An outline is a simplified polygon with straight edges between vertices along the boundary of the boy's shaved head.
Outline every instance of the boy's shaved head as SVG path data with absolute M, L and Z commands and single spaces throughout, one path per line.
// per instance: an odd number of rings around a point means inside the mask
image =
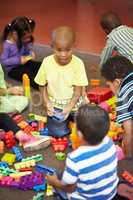
M 121 21 L 119 17 L 116 13 L 112 12 L 108 12 L 104 14 L 103 15 L 101 18 L 101 19 L 100 23 L 103 29 L 105 29 L 109 30 L 109 32 L 113 30 L 115 28 L 116 28 L 121 25 Z
M 53 31 L 52 36 L 52 43 L 55 43 L 61 41 L 68 41 L 72 43 L 76 42 L 75 41 L 75 33 L 72 28 L 71 28 L 67 26 L 62 26 L 57 28 Z

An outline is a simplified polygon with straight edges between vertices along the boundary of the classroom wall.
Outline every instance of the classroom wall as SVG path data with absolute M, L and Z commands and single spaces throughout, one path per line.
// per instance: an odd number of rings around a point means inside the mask
M 18 0 L 6 0 L 1 2 L 0 9 L 0 30 L 1 32 L 5 24 L 10 22 L 12 18 L 17 16 L 24 15 L 34 18 L 37 22 L 37 26 L 35 32 L 36 43 L 46 44 L 50 44 L 50 36 L 51 32 L 55 27 L 63 25 L 67 25 L 73 27 L 77 35 L 77 39 L 75 47 L 81 51 L 86 52 L 99 54 L 105 43 L 105 35 L 100 26 L 99 23 L 100 16 L 105 12 L 109 10 L 113 10 L 117 12 L 123 20 L 123 24 L 133 25 L 133 0 L 73 0 L 22 0 L 24 1 Z

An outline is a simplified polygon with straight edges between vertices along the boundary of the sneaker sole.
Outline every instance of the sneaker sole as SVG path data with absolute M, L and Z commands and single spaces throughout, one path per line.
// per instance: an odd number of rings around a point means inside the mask
M 25 144 L 23 147 L 25 152 L 26 151 L 31 151 L 38 150 L 48 147 L 50 144 L 50 139 L 43 138 L 45 139 L 43 141 L 43 139 L 40 141 L 36 141 L 32 143 L 28 144 Z

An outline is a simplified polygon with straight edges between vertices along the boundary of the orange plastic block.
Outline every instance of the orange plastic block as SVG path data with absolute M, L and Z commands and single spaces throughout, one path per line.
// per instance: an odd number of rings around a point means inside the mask
M 100 79 L 90 79 L 90 84 L 92 87 L 96 87 L 100 85 Z
M 29 124 L 25 121 L 22 121 L 18 123 L 18 125 L 21 129 L 25 129 Z
M 132 185 L 133 185 L 133 177 L 128 171 L 124 171 L 122 175 L 123 178 Z
M 75 149 L 79 147 L 80 146 L 80 142 L 79 138 L 77 134 L 77 130 L 76 125 L 77 124 L 73 123 L 71 125 L 71 130 L 70 139 L 72 143 L 72 149 Z
M 4 142 L 2 141 L 0 141 L 0 152 L 1 154 L 4 153 Z

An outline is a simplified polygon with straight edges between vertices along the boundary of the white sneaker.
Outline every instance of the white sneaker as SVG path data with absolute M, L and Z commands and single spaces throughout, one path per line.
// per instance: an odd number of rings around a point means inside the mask
M 50 144 L 50 137 L 48 136 L 35 136 L 37 137 L 33 137 L 29 142 L 27 142 L 23 145 L 24 151 L 32 151 L 42 149 L 48 147 Z

